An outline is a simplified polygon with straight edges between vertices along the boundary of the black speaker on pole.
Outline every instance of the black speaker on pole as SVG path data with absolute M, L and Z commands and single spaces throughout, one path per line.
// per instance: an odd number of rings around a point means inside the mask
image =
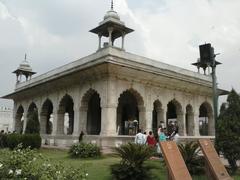
M 210 64 L 208 65 L 212 64 L 214 56 L 214 48 L 210 46 L 212 45 L 209 42 L 208 44 L 204 44 L 199 46 L 200 54 L 200 62 L 204 64 Z

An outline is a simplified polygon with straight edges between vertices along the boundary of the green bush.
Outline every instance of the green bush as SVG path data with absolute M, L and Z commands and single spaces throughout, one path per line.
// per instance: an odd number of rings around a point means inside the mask
M 194 175 L 196 174 L 200 174 L 204 172 L 204 160 L 202 156 L 199 156 L 200 148 L 197 142 L 191 141 L 192 142 L 187 142 L 184 144 L 179 144 L 178 146 L 180 151 L 182 155 L 186 165 L 190 173 L 190 174 Z
M 227 101 L 227 102 L 222 105 L 220 110 L 220 114 L 217 121 L 216 128 L 216 147 L 218 151 L 219 152 L 223 154 L 225 159 L 227 159 L 230 166 L 231 173 L 236 173 L 238 169 L 237 163 L 240 159 L 240 97 L 238 93 L 233 89 L 232 90 L 228 96 Z
M 118 164 L 111 166 L 111 172 L 114 178 L 118 180 L 136 180 L 149 179 L 150 175 L 147 167 L 143 167 L 143 163 L 152 156 L 154 152 L 153 149 L 145 145 L 136 144 L 132 143 L 129 143 L 114 149 L 117 155 L 121 157 L 121 161 L 120 164 Z
M 72 145 L 69 151 L 69 153 L 71 157 L 84 158 L 93 157 L 97 157 L 101 155 L 100 150 L 100 148 L 96 145 L 89 143 L 80 143 Z
M 0 148 L 6 148 L 7 146 L 7 134 L 0 134 Z
M 11 148 L 9 149 L 13 149 L 15 148 L 20 144 L 22 144 L 22 147 L 25 148 L 30 147 L 32 149 L 37 148 L 35 149 L 39 149 L 41 146 L 41 138 L 39 134 L 13 134 L 15 133 L 7 135 L 7 147 Z
M 39 134 L 40 132 L 40 125 L 38 117 L 38 113 L 37 110 L 35 110 L 29 114 L 27 119 L 27 123 L 25 133 L 30 134 Z
M 45 158 L 40 154 L 33 150 L 29 148 L 23 149 L 22 145 L 18 147 L 12 151 L 2 151 L 4 158 L 0 160 L 0 175 L 1 179 L 20 179 L 43 180 L 57 180 L 55 179 L 62 180 L 66 179 L 77 180 L 82 180 L 86 179 L 87 175 L 86 171 L 82 168 L 74 168 L 70 166 L 65 167 L 60 163 L 53 164 L 49 160 Z

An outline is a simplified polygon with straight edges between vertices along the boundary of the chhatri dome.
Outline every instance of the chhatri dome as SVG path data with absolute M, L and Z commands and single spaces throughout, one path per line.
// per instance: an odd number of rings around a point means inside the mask
M 113 6 L 113 0 L 111 2 L 111 8 L 105 15 L 103 21 L 101 21 L 97 27 L 89 31 L 96 34 L 97 34 L 99 38 L 99 45 L 98 50 L 111 46 L 114 46 L 114 41 L 120 37 L 122 38 L 122 45 L 120 48 L 120 50 L 124 50 L 124 43 L 125 35 L 134 31 L 133 29 L 126 27 L 124 22 L 120 20 L 120 18 L 116 11 L 114 11 Z M 101 41 L 102 37 L 106 37 L 110 40 L 108 42 L 104 42 L 103 47 L 102 46 Z
M 27 56 L 25 53 L 25 57 L 23 61 L 19 66 L 13 73 L 16 74 L 17 79 L 17 83 L 18 83 L 22 81 L 22 75 L 24 75 L 27 81 L 30 77 L 31 80 L 32 75 L 37 73 L 35 72 L 33 72 L 31 67 L 28 61 L 27 60 Z
M 32 70 L 32 69 L 29 63 L 26 59 L 26 57 L 23 62 L 19 65 L 18 69 L 20 70 L 27 71 L 31 72 Z
M 105 16 L 104 15 L 104 20 L 108 19 L 109 18 L 113 18 L 119 20 L 120 20 L 120 18 L 116 11 L 113 10 L 113 0 L 111 4 L 111 9 L 108 11 L 107 12 Z

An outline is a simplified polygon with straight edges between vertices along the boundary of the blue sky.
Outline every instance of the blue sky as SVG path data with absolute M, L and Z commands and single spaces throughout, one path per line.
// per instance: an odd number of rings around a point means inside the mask
M 135 32 L 126 37 L 126 50 L 130 52 L 144 56 L 173 65 L 196 71 L 196 69 L 189 64 L 196 61 L 199 56 L 198 45 L 209 42 L 215 47 L 215 51 L 222 54 L 216 58 L 224 64 L 217 69 L 218 82 L 220 87 L 229 90 L 233 87 L 240 92 L 240 73 L 239 69 L 240 65 L 240 0 L 234 0 L 146 0 L 115 0 L 114 8 L 128 27 L 135 29 Z M 31 0 L 0 0 L 0 82 L 1 86 L 0 91 L 0 97 L 14 91 L 15 77 L 11 72 L 16 69 L 23 59 L 26 52 L 28 54 L 28 58 L 34 70 L 40 74 L 95 52 L 98 45 L 96 36 L 87 31 L 97 26 L 110 6 L 110 0 L 43 0 L 39 1 Z M 0 100 L 0 105 L 6 105 L 11 106 L 11 103 L 4 100 Z

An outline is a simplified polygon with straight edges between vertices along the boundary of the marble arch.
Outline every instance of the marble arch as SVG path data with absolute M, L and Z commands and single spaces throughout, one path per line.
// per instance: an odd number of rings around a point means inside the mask
M 19 105 L 17 109 L 17 111 L 15 115 L 15 131 L 18 133 L 22 133 L 23 131 L 23 121 L 24 113 L 24 109 L 22 105 Z
M 57 133 L 59 134 L 63 134 L 70 135 L 73 133 L 74 119 L 74 103 L 73 99 L 69 94 L 65 94 L 61 99 L 58 108 L 57 126 Z
M 52 121 L 51 121 L 53 110 L 53 104 L 52 102 L 48 97 L 44 102 L 41 109 L 40 116 L 40 132 L 43 134 L 51 134 L 52 132 Z
M 117 114 L 117 134 L 122 135 L 128 135 L 136 133 L 137 129 L 142 128 L 141 126 L 143 125 L 142 119 L 140 119 L 139 114 L 143 109 L 144 102 L 142 97 L 135 89 L 131 88 L 126 90 L 121 93 L 118 99 Z M 137 124 L 134 124 L 134 121 L 137 120 Z
M 213 117 L 213 111 L 212 107 L 209 102 L 206 101 L 202 103 L 199 108 L 199 115 L 200 131 L 200 135 L 215 135 L 215 132 L 213 127 L 215 126 L 214 120 Z
M 99 93 L 95 90 L 91 88 L 84 94 L 84 95 L 81 101 L 81 109 L 85 111 L 86 112 L 81 112 L 84 113 L 87 115 L 85 120 L 83 121 L 86 121 L 86 133 L 90 135 L 99 135 L 101 131 L 101 99 Z

